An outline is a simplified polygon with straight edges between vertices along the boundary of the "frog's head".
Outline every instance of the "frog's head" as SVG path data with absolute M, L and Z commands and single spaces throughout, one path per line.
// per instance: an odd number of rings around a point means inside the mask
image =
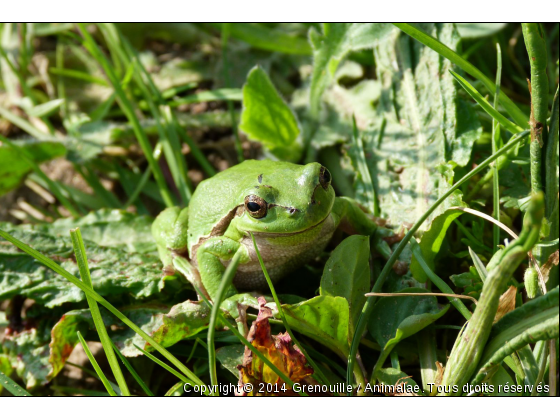
M 305 165 L 298 165 L 282 162 L 274 162 L 274 164 L 266 165 L 261 173 L 254 178 L 254 185 L 244 191 L 244 204 L 238 208 L 237 228 L 243 231 L 266 233 L 282 233 L 287 234 L 300 232 L 310 228 L 320 223 L 330 214 L 335 198 L 335 193 L 331 184 L 331 176 L 329 170 L 318 163 L 312 163 Z

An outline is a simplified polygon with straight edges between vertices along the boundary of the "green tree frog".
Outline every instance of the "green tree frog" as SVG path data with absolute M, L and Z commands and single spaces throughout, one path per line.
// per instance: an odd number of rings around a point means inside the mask
M 223 273 L 236 252 L 241 252 L 241 258 L 233 283 L 237 289 L 258 290 L 266 289 L 267 284 L 258 260 L 250 233 L 254 235 L 259 250 L 272 281 L 276 281 L 319 255 L 325 248 L 338 227 L 351 234 L 373 235 L 377 226 L 351 198 L 335 196 L 329 171 L 319 163 L 300 165 L 285 162 L 265 160 L 247 160 L 222 172 L 200 183 L 195 191 L 187 208 L 171 207 L 162 212 L 153 223 L 152 230 L 164 268 L 164 272 L 171 273 L 178 271 L 212 300 L 216 297 Z

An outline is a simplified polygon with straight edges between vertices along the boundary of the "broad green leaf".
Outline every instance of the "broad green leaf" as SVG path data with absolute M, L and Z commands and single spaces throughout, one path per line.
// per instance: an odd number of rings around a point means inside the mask
M 424 260 L 433 271 L 435 267 L 435 259 L 440 249 L 448 228 L 455 219 L 463 213 L 458 210 L 447 210 L 435 218 L 432 222 L 429 229 L 422 235 L 420 246 Z M 410 269 L 416 281 L 425 282 L 428 277 L 416 259 L 413 254 Z
M 70 230 L 79 227 L 84 239 L 95 243 L 100 246 L 122 248 L 130 252 L 152 253 L 157 251 L 151 232 L 152 217 L 140 216 L 122 210 L 112 209 L 103 209 L 92 212 L 85 216 L 77 219 L 69 218 L 59 219 L 50 224 L 29 228 L 57 236 L 68 236 Z
M 251 140 L 258 141 L 268 148 L 270 152 L 280 159 L 292 161 L 298 161 L 302 152 L 299 123 L 296 116 L 277 91 L 264 70 L 259 67 L 254 67 L 249 73 L 243 89 L 243 111 L 241 115 L 241 121 L 239 128 L 245 132 Z
M 390 219 L 393 224 L 412 223 L 419 219 L 434 202 L 449 189 L 453 182 L 455 165 L 464 166 L 469 162 L 473 144 L 481 134 L 481 127 L 473 108 L 460 98 L 453 78 L 448 71 L 452 66 L 449 61 L 401 32 L 393 32 L 388 38 L 374 47 L 377 75 L 381 85 L 381 95 L 378 110 L 379 116 L 365 137 L 364 149 L 370 151 L 366 156 L 370 173 L 374 175 L 374 188 L 377 193 L 381 215 Z M 426 24 L 426 29 L 450 48 L 456 49 L 460 40 L 452 24 Z M 456 192 L 432 214 L 423 226 L 424 231 L 436 216 L 451 206 L 461 205 L 460 193 Z
M 104 296 L 130 295 L 138 299 L 146 298 L 157 294 L 164 288 L 160 260 L 156 254 L 146 254 L 134 252 L 128 252 L 120 247 L 103 247 L 87 240 L 85 244 L 88 255 L 93 284 L 96 291 Z M 85 295 L 81 290 L 36 261 L 33 257 L 21 252 L 9 243 L 0 241 L 0 300 L 7 299 L 17 294 L 33 299 L 38 303 L 51 308 L 67 302 L 80 302 L 85 300 Z M 73 257 L 72 244 L 69 236 L 56 236 L 36 230 L 29 226 L 22 228 L 6 223 L 0 223 L 0 228 L 33 247 L 38 251 L 59 262 L 61 266 L 74 275 L 78 275 L 78 267 Z
M 233 344 L 235 345 L 224 346 L 216 350 L 216 356 L 222 367 L 226 369 L 232 373 L 236 379 L 239 375 L 239 371 L 236 366 L 243 364 L 243 358 L 245 347 L 240 344 Z
M 369 290 L 370 279 L 369 258 L 370 254 L 369 237 L 357 235 L 352 235 L 347 238 L 337 246 L 331 255 L 325 266 L 321 280 L 320 296 L 337 296 L 344 297 L 348 302 L 350 317 L 350 331 L 353 331 L 366 299 L 365 295 Z
M 508 23 L 455 23 L 456 26 L 461 38 L 480 38 L 489 36 L 494 34 L 500 31 L 506 27 Z
M 0 141 L 0 196 L 17 187 L 24 178 L 32 169 L 20 156 L 18 151 L 5 144 Z M 29 140 L 18 140 L 15 144 L 20 148 L 25 149 L 27 153 L 37 164 L 64 155 L 66 152 L 64 145 L 58 142 Z
M 347 299 L 341 297 L 323 296 L 318 296 L 301 303 L 293 305 L 282 305 L 287 320 L 291 328 L 313 339 L 329 348 L 342 357 L 347 357 L 349 349 L 348 338 L 349 314 Z
M 311 114 L 318 116 L 320 109 L 320 101 L 324 91 L 329 85 L 341 61 L 348 52 L 361 49 L 371 48 L 382 40 L 389 33 L 393 30 L 390 24 L 382 23 L 324 23 L 322 34 L 312 28 L 309 33 L 309 38 L 313 48 L 314 63 L 310 94 Z
M 386 349 L 395 345 L 400 341 L 416 333 L 435 321 L 446 313 L 450 305 L 439 305 L 435 296 L 397 296 L 395 297 L 382 297 L 375 306 L 368 323 L 368 329 L 379 345 Z M 416 288 L 401 289 L 401 292 L 418 293 L 426 292 L 426 289 Z
M 42 321 L 35 327 L 24 330 L 20 332 L 15 332 L 5 336 L 2 345 L 4 353 L 6 354 L 11 365 L 19 377 L 24 381 L 27 389 L 32 389 L 40 385 L 44 385 L 50 380 L 49 376 L 52 370 L 49 360 L 50 351 L 49 346 L 50 331 L 46 322 Z
M 538 341 L 559 338 L 559 310 L 558 306 L 559 292 L 558 287 L 546 294 L 530 301 L 506 315 L 493 325 L 490 335 L 476 373 L 472 382 L 477 384 L 484 379 L 487 372 L 500 363 L 507 356 L 518 350 Z

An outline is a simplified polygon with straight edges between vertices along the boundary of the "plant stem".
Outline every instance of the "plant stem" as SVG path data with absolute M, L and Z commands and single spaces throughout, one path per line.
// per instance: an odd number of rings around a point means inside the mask
M 529 86 L 531 97 L 531 115 L 530 119 L 531 133 L 531 144 L 530 148 L 531 168 L 531 189 L 534 194 L 543 190 L 543 183 L 545 176 L 543 173 L 547 169 L 543 164 L 543 153 L 542 148 L 547 146 L 547 129 L 546 122 L 548 115 L 548 87 L 546 42 L 540 24 L 536 23 L 522 23 L 522 29 L 526 47 L 529 57 L 531 76 Z

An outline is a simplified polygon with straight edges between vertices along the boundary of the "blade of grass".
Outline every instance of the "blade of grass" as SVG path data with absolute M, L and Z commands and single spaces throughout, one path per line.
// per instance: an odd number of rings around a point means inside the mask
M 84 24 L 77 23 L 78 28 L 84 39 L 84 45 L 92 55 L 103 68 L 115 90 L 119 104 L 132 126 L 135 135 L 151 168 L 153 174 L 161 194 L 167 207 L 175 205 L 174 200 L 168 188 L 162 172 L 159 166 L 153 157 L 153 150 L 148 138 L 139 121 L 135 113 L 132 105 L 121 86 L 120 81 L 113 67 L 98 46 L 92 37 L 88 32 Z
M 180 381 L 174 385 L 166 392 L 164 396 L 171 396 L 177 391 L 180 389 L 182 389 L 184 385 L 184 382 Z
M 320 368 L 308 354 L 304 347 L 299 342 L 293 333 L 285 316 L 282 307 L 277 295 L 273 284 L 270 278 L 256 242 L 254 235 L 250 232 L 256 254 L 272 295 L 277 307 L 278 313 L 284 327 L 295 344 L 302 352 L 308 362 L 313 368 L 323 383 L 324 384 L 330 385 L 330 382 Z M 364 382 L 363 386 L 365 386 Z
M 465 175 L 458 181 L 431 206 L 410 229 L 389 258 L 378 277 L 371 291 L 373 293 L 380 292 L 383 285 L 393 265 L 412 237 L 424 222 L 452 193 L 470 180 L 474 176 L 486 168 L 500 156 L 506 153 L 515 147 L 529 134 L 528 130 L 512 137 L 508 143 L 497 152 L 489 157 L 476 167 Z M 365 330 L 367 321 L 372 310 L 376 299 L 373 297 L 368 297 L 360 315 L 354 335 L 352 340 L 350 352 L 348 357 L 347 374 L 347 384 L 351 384 L 355 360 L 361 338 Z
M 496 94 L 496 85 L 478 69 L 458 54 L 433 37 L 414 25 L 406 23 L 392 23 L 394 25 L 407 34 L 449 60 L 473 77 L 481 81 L 484 85 L 493 95 Z M 529 129 L 528 118 L 504 92 L 500 90 L 499 95 L 500 103 L 517 124 L 524 129 Z
M 146 394 L 146 395 L 150 396 L 154 396 L 154 395 L 140 376 L 128 361 L 122 354 L 113 342 L 111 342 L 113 348 L 115 352 L 121 361 L 125 366 L 130 373 Z
M 207 336 L 208 363 L 210 376 L 211 385 L 217 390 L 218 381 L 217 380 L 216 355 L 215 344 L 214 340 L 215 336 L 215 331 L 218 318 L 218 313 L 221 311 L 220 306 L 227 290 L 229 290 L 236 272 L 242 253 L 240 248 L 234 255 L 230 263 L 223 274 L 214 304 L 212 308 L 210 318 Z M 212 395 L 217 395 L 217 391 L 212 391 Z
M 476 270 L 482 281 L 483 282 L 485 282 L 488 275 L 488 273 L 484 264 L 480 259 L 476 253 L 469 247 L 468 246 L 468 250 L 470 255 L 472 259 Z
M 509 120 L 495 109 L 473 86 L 462 77 L 456 73 L 451 70 L 449 70 L 452 75 L 463 88 L 490 116 L 507 130 L 514 134 L 518 134 L 524 130 L 519 126 Z
M 190 383 L 189 379 L 184 375 L 164 362 L 160 360 L 151 354 L 142 349 L 138 346 L 135 344 L 133 345 L 147 357 L 155 363 L 162 367 L 182 381 L 186 383 Z
M 117 396 L 116 392 L 113 389 L 94 357 L 86 342 L 79 331 L 77 331 L 77 334 L 81 344 L 82 344 L 83 349 L 95 370 L 100 379 L 105 387 L 108 393 L 112 396 Z
M 232 23 L 223 23 L 222 26 L 221 38 L 222 50 L 222 64 L 224 79 L 227 88 L 231 85 L 230 80 L 228 60 L 228 42 Z M 237 122 L 235 116 L 234 107 L 231 100 L 227 100 L 228 111 L 230 115 L 235 142 L 235 146 L 239 163 L 244 161 L 243 151 L 239 135 Z
M 497 164 L 492 165 L 493 177 L 493 208 L 494 218 L 499 221 L 500 219 L 500 202 L 499 179 L 499 173 Z M 494 109 L 498 110 L 500 88 L 501 84 L 502 64 L 502 57 L 500 45 L 499 43 L 496 44 L 497 54 L 496 89 L 496 93 L 494 96 L 494 101 L 493 105 Z M 492 153 L 496 153 L 501 146 L 500 131 L 499 123 L 495 118 L 492 123 Z M 500 242 L 500 229 L 498 225 L 493 225 L 493 250 L 496 251 Z
M 485 245 L 477 239 L 474 236 L 458 219 L 456 219 L 452 222 L 454 222 L 462 233 L 474 244 L 488 252 L 492 254 L 493 250 Z
M 96 301 L 90 297 L 86 297 L 94 323 L 111 369 L 123 396 L 130 396 L 129 390 L 119 365 L 118 360 L 114 352 L 111 339 L 110 339 L 105 326 L 98 306 Z M 74 252 L 82 281 L 89 286 L 93 291 L 93 284 L 91 278 L 84 243 L 79 228 L 70 231 Z
M 242 90 L 238 88 L 223 88 L 210 91 L 206 91 L 187 96 L 168 102 L 168 105 L 173 108 L 175 108 L 181 105 L 204 102 L 215 101 L 242 101 L 243 97 L 242 94 Z
M 82 71 L 69 69 L 64 69 L 53 67 L 49 68 L 49 73 L 53 74 L 57 76 L 71 78 L 80 80 L 99 85 L 108 87 L 110 85 L 104 79 L 93 76 L 88 73 Z
M 422 252 L 418 243 L 412 236 L 410 241 L 411 245 L 411 249 L 415 257 L 430 280 L 441 292 L 448 294 L 454 294 L 454 293 L 450 286 L 430 269 L 423 257 Z M 453 297 L 448 297 L 449 302 L 461 313 L 466 320 L 469 320 L 472 314 L 460 299 Z
M 0 383 L 8 392 L 14 396 L 32 396 L 31 394 L 21 387 L 14 381 L 0 370 Z
M 204 383 L 166 349 L 147 334 L 111 304 L 104 298 L 92 289 L 48 257 L 46 257 L 32 248 L 0 229 L 0 236 L 7 240 L 21 250 L 34 258 L 47 267 L 54 271 L 79 288 L 88 296 L 92 298 L 109 310 L 116 317 L 140 336 L 151 345 L 189 378 L 190 382 L 199 385 L 204 385 Z

